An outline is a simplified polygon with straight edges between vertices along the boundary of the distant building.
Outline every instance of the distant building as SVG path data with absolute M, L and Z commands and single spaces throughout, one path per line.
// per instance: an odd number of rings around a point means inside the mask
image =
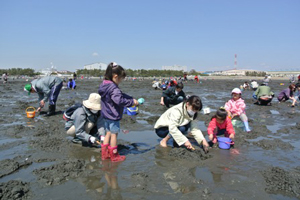
M 172 66 L 162 66 L 162 70 L 168 70 L 183 71 L 187 71 L 187 66 L 181 66 L 176 65 Z
M 96 63 L 85 65 L 84 64 L 84 69 L 91 70 L 97 69 L 100 70 L 106 70 L 107 66 L 107 64 L 103 63 L 98 62 L 100 63 Z

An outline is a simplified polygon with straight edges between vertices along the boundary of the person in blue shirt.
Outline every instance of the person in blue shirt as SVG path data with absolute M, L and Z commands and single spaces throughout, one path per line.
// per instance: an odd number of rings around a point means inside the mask
M 75 80 L 71 79 L 69 79 L 67 86 L 68 89 L 73 89 L 71 90 L 76 89 L 76 85 Z

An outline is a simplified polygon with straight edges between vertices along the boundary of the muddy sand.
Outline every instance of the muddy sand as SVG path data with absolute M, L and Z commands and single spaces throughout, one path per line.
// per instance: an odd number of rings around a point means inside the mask
M 46 118 L 39 114 L 33 119 L 27 119 L 25 109 L 29 106 L 37 106 L 37 94 L 27 96 L 23 89 L 26 82 L 18 80 L 0 87 L 0 116 L 0 156 L 0 199 L 180 199 L 300 199 L 300 193 L 300 139 L 300 107 L 290 108 L 291 102 L 281 103 L 274 99 L 271 106 L 258 106 L 253 104 L 252 97 L 252 91 L 247 90 L 242 93 L 247 105 L 246 112 L 253 132 L 245 133 L 241 127 L 236 127 L 236 139 L 234 148 L 227 150 L 222 150 L 218 148 L 211 148 L 209 153 L 205 154 L 200 147 L 196 146 L 196 150 L 192 152 L 181 148 L 172 148 L 172 140 L 167 148 L 162 148 L 158 145 L 160 140 L 156 135 L 153 129 L 154 123 L 166 109 L 159 105 L 161 91 L 152 89 L 150 80 L 140 81 L 126 81 L 122 83 L 121 88 L 124 92 L 136 98 L 143 98 L 147 101 L 140 107 L 140 111 L 135 120 L 126 115 L 121 122 L 121 132 L 119 136 L 119 152 L 127 156 L 125 161 L 121 163 L 113 163 L 101 160 L 100 149 L 82 146 L 71 142 L 71 138 L 66 136 L 64 129 L 64 122 L 61 112 L 74 103 L 87 99 L 89 94 L 97 91 L 100 80 L 81 80 L 77 82 L 78 88 L 74 91 L 62 90 L 57 103 L 57 115 Z M 209 115 L 199 114 L 199 128 L 207 135 L 206 128 L 215 110 L 226 102 L 230 97 L 230 91 L 247 80 L 219 79 L 214 80 L 201 80 L 201 85 L 190 82 L 185 84 L 184 91 L 188 94 L 195 94 L 200 96 L 204 106 L 210 107 L 212 111 Z M 275 80 L 269 84 L 276 94 L 289 85 L 287 81 Z M 282 81 L 286 86 L 279 85 Z

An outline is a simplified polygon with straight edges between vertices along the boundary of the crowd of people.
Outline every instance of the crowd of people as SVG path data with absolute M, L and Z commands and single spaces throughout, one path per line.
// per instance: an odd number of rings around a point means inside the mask
M 160 101 L 161 106 L 166 106 L 167 110 L 161 115 L 154 125 L 155 133 L 161 138 L 160 145 L 166 148 L 168 141 L 172 138 L 174 147 L 185 147 L 188 149 L 195 150 L 188 138 L 193 137 L 206 153 L 210 146 L 217 143 L 217 136 L 222 135 L 234 141 L 235 135 L 235 131 L 232 124 L 232 119 L 237 119 L 242 121 L 246 132 L 251 132 L 245 110 L 246 106 L 245 102 L 242 98 L 242 90 L 249 89 L 254 90 L 253 97 L 258 105 L 270 105 L 275 94 L 273 93 L 268 85 L 269 81 L 269 77 L 265 77 L 260 86 L 254 79 L 249 84 L 245 82 L 242 89 L 234 88 L 231 92 L 231 98 L 226 102 L 224 106 L 219 108 L 211 119 L 207 129 L 208 137 L 208 142 L 198 126 L 197 117 L 203 106 L 200 97 L 195 95 L 190 96 L 186 96 L 183 90 L 185 78 L 178 81 L 174 79 L 158 81 L 154 80 L 153 87 L 162 90 L 162 95 Z M 113 162 L 125 161 L 126 157 L 118 153 L 117 144 L 117 140 L 120 129 L 120 121 L 122 119 L 124 108 L 136 107 L 144 103 L 144 99 L 136 99 L 122 92 L 119 87 L 126 76 L 124 68 L 116 63 L 112 62 L 108 66 L 105 73 L 103 82 L 100 85 L 97 93 L 91 93 L 88 99 L 72 106 L 64 112 L 65 126 L 66 134 L 73 137 L 73 142 L 78 143 L 85 144 L 97 147 L 101 147 L 101 153 L 103 161 L 109 159 Z M 63 79 L 53 76 L 47 76 L 42 78 L 33 80 L 30 84 L 26 84 L 24 89 L 28 94 L 37 93 L 39 97 L 39 106 L 37 111 L 41 111 L 48 100 L 49 102 L 49 109 L 46 116 L 50 116 L 55 114 L 56 102 L 63 85 Z M 300 82 L 291 85 L 279 93 L 277 97 L 280 102 L 291 99 L 294 107 L 297 100 L 294 94 L 296 90 L 300 91 Z M 76 89 L 75 77 L 69 79 L 67 87 L 70 89 Z

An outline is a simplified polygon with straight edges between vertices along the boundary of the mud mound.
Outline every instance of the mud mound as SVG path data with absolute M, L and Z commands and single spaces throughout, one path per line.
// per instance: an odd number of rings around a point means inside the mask
M 29 183 L 24 182 L 15 180 L 12 180 L 6 183 L 0 183 L 0 199 L 4 199 L 17 200 L 29 199 L 30 195 L 30 190 Z
M 180 159 L 184 159 L 193 161 L 204 160 L 205 160 L 212 157 L 211 155 L 207 154 L 205 154 L 203 150 L 197 149 L 195 151 L 191 151 L 184 148 L 174 148 L 169 152 L 169 156 L 172 157 Z
M 37 137 L 42 136 L 44 136 L 47 137 L 45 136 L 50 135 L 50 131 L 49 128 L 51 127 L 47 126 L 39 126 L 38 128 L 34 130 L 34 134 L 33 135 Z
M 145 191 L 146 190 L 148 192 L 152 192 L 147 190 L 148 187 L 147 184 L 152 181 L 150 179 L 148 175 L 149 174 L 146 174 L 142 172 L 140 173 L 135 173 L 131 175 L 133 188 L 137 188 L 136 189 Z
M 299 188 L 300 182 L 300 170 L 299 168 L 294 171 L 289 171 L 291 172 L 286 171 L 281 168 L 277 167 L 273 167 L 271 168 L 266 170 L 262 172 L 263 175 L 265 179 L 267 187 L 265 190 L 270 193 L 281 193 L 290 195 L 295 196 L 299 198 L 300 196 L 300 186 Z
M 246 138 L 249 139 L 254 139 L 260 136 L 265 136 L 272 133 L 265 125 L 261 125 L 257 126 L 258 125 L 254 126 L 253 127 L 251 132 L 246 134 Z M 252 127 L 251 125 L 250 123 L 250 127 Z
M 295 128 L 299 130 L 300 130 L 300 122 L 296 123 L 296 124 Z
M 30 161 L 27 159 L 23 158 L 19 156 L 12 159 L 7 159 L 0 161 L 0 167 L 1 165 L 0 174 L 0 178 L 13 173 L 19 169 L 27 166 L 32 164 L 32 161 Z
M 40 181 L 44 182 L 48 185 L 56 185 L 60 184 L 64 182 L 70 178 L 75 178 L 79 176 L 83 171 L 85 167 L 85 161 L 83 160 L 69 160 L 58 164 L 52 165 L 52 166 L 39 169 L 33 171 L 34 174 L 38 175 L 39 182 Z
M 273 150 L 277 148 L 285 150 L 290 150 L 295 149 L 293 148 L 295 147 L 290 144 L 286 142 L 281 141 L 283 140 L 278 139 L 270 140 L 264 139 L 257 142 L 254 142 L 253 144 L 262 148 L 266 150 Z
M 30 146 L 34 147 L 32 148 L 37 148 L 46 151 L 61 151 L 62 149 L 62 147 L 64 147 L 68 145 L 70 145 L 70 143 L 65 139 L 58 138 L 54 137 L 50 137 L 50 138 L 45 137 L 45 138 L 38 139 L 30 141 Z

